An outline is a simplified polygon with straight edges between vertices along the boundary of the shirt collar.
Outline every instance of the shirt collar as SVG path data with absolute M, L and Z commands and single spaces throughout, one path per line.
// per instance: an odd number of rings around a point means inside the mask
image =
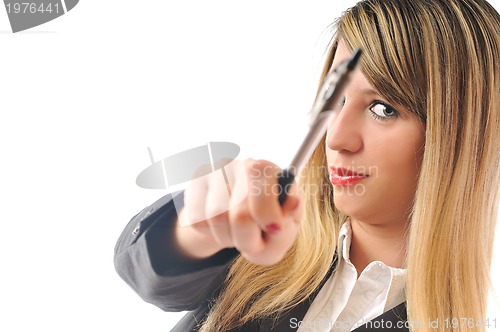
M 339 257 L 340 255 L 346 263 L 352 264 L 350 261 L 350 248 L 352 240 L 352 230 L 350 220 L 348 217 L 342 226 L 339 233 L 338 244 L 337 249 L 339 253 Z M 398 275 L 404 275 L 407 269 L 391 267 L 386 265 L 382 262 L 377 262 L 390 269 L 393 276 Z
M 343 257 L 344 261 L 349 262 L 350 262 L 349 257 L 349 253 L 351 244 L 352 236 L 352 231 L 349 217 L 344 223 L 341 228 L 339 233 L 338 244 L 338 248 L 339 256 Z

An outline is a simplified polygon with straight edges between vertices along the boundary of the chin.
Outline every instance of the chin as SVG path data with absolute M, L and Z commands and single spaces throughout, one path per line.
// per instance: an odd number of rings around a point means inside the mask
M 334 204 L 337 209 L 341 212 L 346 215 L 352 216 L 357 215 L 361 213 L 365 210 L 366 212 L 366 203 L 360 197 L 356 197 L 348 196 L 343 194 L 339 194 L 334 196 Z

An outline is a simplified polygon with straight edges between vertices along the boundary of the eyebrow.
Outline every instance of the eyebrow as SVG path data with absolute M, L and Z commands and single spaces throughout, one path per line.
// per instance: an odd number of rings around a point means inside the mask
M 379 95 L 379 93 L 372 89 L 364 88 L 366 89 L 361 89 L 360 92 L 364 94 L 373 95 Z

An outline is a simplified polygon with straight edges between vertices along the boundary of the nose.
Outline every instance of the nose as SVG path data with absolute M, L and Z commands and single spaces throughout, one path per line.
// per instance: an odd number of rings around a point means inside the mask
M 342 109 L 335 111 L 336 113 L 332 117 L 328 126 L 326 142 L 329 149 L 339 152 L 343 151 L 353 153 L 362 149 L 363 143 L 361 132 L 362 128 L 362 117 L 354 108 L 346 103 Z

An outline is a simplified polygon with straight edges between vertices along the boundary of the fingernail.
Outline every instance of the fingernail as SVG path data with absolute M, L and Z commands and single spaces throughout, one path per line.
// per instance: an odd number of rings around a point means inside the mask
M 281 231 L 281 227 L 276 223 L 271 223 L 266 226 L 266 232 L 272 234 L 277 234 Z

